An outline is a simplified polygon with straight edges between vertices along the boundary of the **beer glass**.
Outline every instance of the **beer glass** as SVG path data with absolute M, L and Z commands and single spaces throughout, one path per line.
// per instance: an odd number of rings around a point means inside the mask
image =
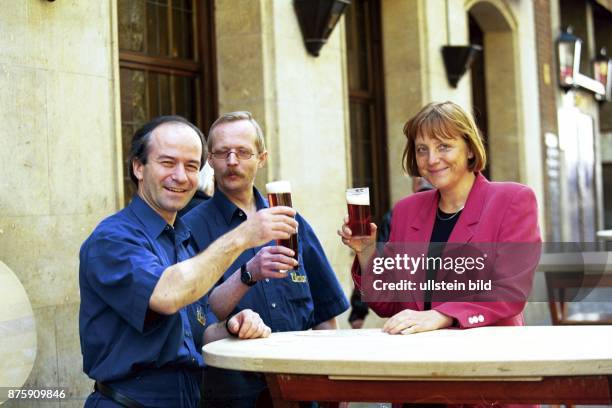
M 348 225 L 352 232 L 353 236 L 371 236 L 371 230 L 370 223 L 372 222 L 370 206 L 369 188 L 365 188 L 357 188 L 347 189 L 346 194 L 346 198 L 349 216 L 349 223 Z
M 291 185 L 289 181 L 283 180 L 271 182 L 266 184 L 266 188 L 270 207 L 279 206 L 283 206 L 292 207 L 291 192 Z M 298 262 L 298 238 L 297 234 L 293 234 L 289 239 L 277 240 L 277 245 L 287 247 L 294 251 L 294 255 L 293 258 Z

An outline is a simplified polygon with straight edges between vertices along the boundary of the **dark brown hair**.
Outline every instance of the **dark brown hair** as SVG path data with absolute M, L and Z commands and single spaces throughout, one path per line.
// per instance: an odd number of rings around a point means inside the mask
M 134 174 L 132 164 L 136 159 L 144 165 L 147 163 L 149 142 L 152 134 L 155 129 L 163 124 L 172 123 L 184 124 L 193 129 L 197 134 L 202 144 L 202 151 L 200 169 L 203 167 L 207 153 L 206 145 L 203 133 L 197 127 L 182 116 L 174 115 L 158 116 L 145 124 L 136 131 L 132 137 L 130 149 L 127 160 L 128 171 L 130 178 L 137 187 L 139 181 Z

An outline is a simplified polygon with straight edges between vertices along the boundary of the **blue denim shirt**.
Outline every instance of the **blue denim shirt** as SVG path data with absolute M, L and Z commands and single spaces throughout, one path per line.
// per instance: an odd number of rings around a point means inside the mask
M 120 384 L 123 379 L 127 381 L 144 373 L 155 372 L 158 368 L 177 370 L 198 370 L 204 366 L 201 351 L 205 326 L 217 320 L 208 310 L 207 296 L 169 316 L 157 314 L 149 309 L 149 301 L 155 286 L 164 270 L 175 263 L 188 259 L 195 255 L 194 244 L 188 227 L 178 217 L 173 228 L 137 195 L 127 207 L 102 221 L 81 247 L 79 275 L 81 299 L 79 318 L 79 327 L 84 371 L 90 377 L 98 381 L 118 384 L 117 388 L 124 389 Z M 178 392 L 162 385 L 156 392 L 161 394 Z
M 299 213 L 296 218 L 299 224 L 298 233 L 299 269 L 284 278 L 264 280 L 251 287 L 236 307 L 236 311 L 249 308 L 259 313 L 264 322 L 275 332 L 307 330 L 340 314 L 349 308 L 349 303 L 313 229 Z M 217 189 L 213 197 L 197 206 L 182 218 L 192 231 L 198 250 L 203 250 L 219 237 L 239 225 L 246 220 L 246 214 Z M 243 391 L 248 394 L 249 384 L 256 383 L 251 374 L 232 372 L 225 370 L 213 370 L 216 374 L 216 378 L 205 375 L 204 383 L 205 395 L 207 388 L 222 398 L 229 396 L 240 396 Z M 220 283 L 257 254 L 261 246 L 244 251 L 225 273 Z M 267 202 L 255 188 L 254 191 L 257 210 L 269 207 Z M 265 245 L 275 245 L 274 240 Z

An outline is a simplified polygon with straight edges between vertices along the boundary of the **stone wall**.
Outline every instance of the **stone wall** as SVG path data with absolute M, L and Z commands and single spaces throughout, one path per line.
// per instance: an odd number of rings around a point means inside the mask
M 120 154 L 116 139 L 118 133 L 115 73 L 114 4 L 109 0 L 92 2 L 72 1 L 51 2 L 30 0 L 3 2 L 0 12 L 0 122 L 0 160 L 3 169 L 0 184 L 0 259 L 12 269 L 25 287 L 35 313 L 38 341 L 37 357 L 27 387 L 66 387 L 69 397 L 78 399 L 61 405 L 83 406 L 79 399 L 89 394 L 90 382 L 82 372 L 78 330 L 78 251 L 81 243 L 101 218 L 116 210 L 119 201 L 117 160 Z M 59 406 L 59 402 L 51 402 L 48 406 Z

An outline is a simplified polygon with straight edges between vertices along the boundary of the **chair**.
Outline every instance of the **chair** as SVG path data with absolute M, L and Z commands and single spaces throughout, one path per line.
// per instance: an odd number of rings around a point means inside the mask
M 568 306 L 568 299 L 572 299 L 575 292 L 580 288 L 612 287 L 612 275 L 592 276 L 579 273 L 566 273 L 546 272 L 545 275 L 552 325 L 608 325 L 612 324 L 612 313 L 606 312 L 582 313 L 570 313 Z

